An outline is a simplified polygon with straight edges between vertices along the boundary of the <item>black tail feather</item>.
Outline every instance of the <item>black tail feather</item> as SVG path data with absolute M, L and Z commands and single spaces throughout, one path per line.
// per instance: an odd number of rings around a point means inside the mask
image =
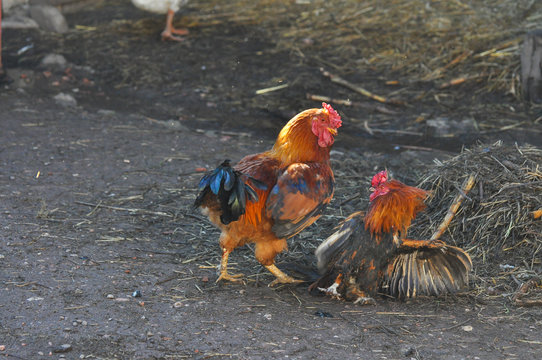
M 252 186 L 248 184 L 248 180 L 252 183 L 259 189 L 266 188 L 265 184 L 262 183 L 257 180 L 245 175 L 231 167 L 230 160 L 226 160 L 214 170 L 203 176 L 199 183 L 199 187 L 201 190 L 194 203 L 194 207 L 198 207 L 202 205 L 207 195 L 214 194 L 218 199 L 222 213 L 220 217 L 222 223 L 226 225 L 239 219 L 239 217 L 245 213 L 247 200 L 254 202 L 258 202 L 258 195 Z

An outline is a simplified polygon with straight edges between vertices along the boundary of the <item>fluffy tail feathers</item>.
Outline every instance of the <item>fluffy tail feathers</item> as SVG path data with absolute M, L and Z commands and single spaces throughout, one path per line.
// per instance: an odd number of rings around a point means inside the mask
M 249 181 L 256 187 L 263 190 L 268 189 L 264 184 L 257 180 L 245 175 L 231 167 L 230 160 L 226 160 L 214 170 L 209 172 L 203 176 L 199 183 L 200 192 L 195 201 L 194 206 L 199 207 L 204 204 L 208 195 L 215 194 L 220 204 L 221 214 L 220 218 L 222 223 L 226 225 L 233 221 L 238 220 L 240 216 L 244 214 L 246 210 L 246 200 L 256 202 L 259 200 L 256 192 L 252 186 L 248 183 Z
M 470 256 L 460 248 L 444 245 L 438 248 L 423 248 L 415 249 L 410 252 L 401 253 L 394 257 L 389 263 L 380 287 L 382 292 L 396 298 L 413 298 L 419 295 L 436 296 L 446 293 L 454 293 L 468 285 L 468 275 L 472 267 L 472 262 Z

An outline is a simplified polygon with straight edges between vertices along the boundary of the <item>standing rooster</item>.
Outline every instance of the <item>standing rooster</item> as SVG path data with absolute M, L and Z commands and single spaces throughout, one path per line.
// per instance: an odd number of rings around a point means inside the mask
M 445 292 L 455 292 L 468 283 L 468 273 L 473 265 L 469 255 L 459 248 L 446 245 L 440 240 L 413 240 L 405 239 L 408 228 L 418 212 L 425 208 L 424 201 L 428 194 L 425 190 L 408 186 L 396 180 L 389 180 L 386 170 L 375 175 L 372 180 L 372 193 L 370 197 L 370 206 L 365 217 L 360 211 L 349 216 L 338 231 L 321 244 L 316 251 L 319 271 L 324 275 L 311 285 L 310 290 L 317 289 L 341 298 L 363 304 L 374 303 L 373 297 L 379 292 L 399 299 L 412 298 L 418 295 L 438 295 Z
M 272 149 L 262 153 L 246 156 L 232 168 L 228 160 L 202 178 L 199 185 L 201 190 L 195 202 L 195 206 L 200 208 L 221 231 L 220 242 L 222 256 L 219 280 L 238 281 L 242 274 L 232 275 L 227 272 L 228 257 L 235 248 L 250 243 L 255 243 L 255 258 L 277 278 L 269 284 L 301 282 L 285 274 L 274 265 L 274 259 L 277 254 L 287 249 L 286 239 L 297 234 L 317 220 L 333 196 L 334 178 L 330 165 L 330 150 L 337 132 L 342 123 L 339 115 L 330 105 L 323 103 L 322 108 L 305 110 L 290 120 L 280 132 Z
M 181 35 L 186 35 L 190 32 L 186 29 L 175 29 L 172 24 L 175 13 L 179 11 L 180 7 L 186 4 L 189 0 L 132 0 L 132 3 L 137 7 L 143 10 L 160 14 L 167 14 L 165 28 L 161 34 L 162 40 L 182 41 L 183 39 L 172 34 Z

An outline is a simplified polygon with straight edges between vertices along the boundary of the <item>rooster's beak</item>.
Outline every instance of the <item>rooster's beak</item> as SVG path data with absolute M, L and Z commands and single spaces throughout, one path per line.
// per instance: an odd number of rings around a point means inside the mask
M 337 131 L 336 129 L 332 128 L 327 128 L 328 132 L 332 134 L 334 136 L 336 136 L 338 132 Z

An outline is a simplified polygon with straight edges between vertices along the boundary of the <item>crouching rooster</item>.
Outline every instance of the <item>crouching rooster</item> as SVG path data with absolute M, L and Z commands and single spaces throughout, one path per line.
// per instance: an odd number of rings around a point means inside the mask
M 459 248 L 447 245 L 439 240 L 413 240 L 405 238 L 408 228 L 418 212 L 425 208 L 424 201 L 428 193 L 424 190 L 406 185 L 396 180 L 389 180 L 386 170 L 374 175 L 372 182 L 373 193 L 370 196 L 370 206 L 366 214 L 356 212 L 348 217 L 337 232 L 333 234 L 316 249 L 318 268 L 322 276 L 310 286 L 310 291 L 319 290 L 337 297 L 363 304 L 375 303 L 374 298 L 378 292 L 399 299 L 412 298 L 418 295 L 437 295 L 449 292 L 454 293 L 468 284 L 468 274 L 473 264 L 468 254 Z

